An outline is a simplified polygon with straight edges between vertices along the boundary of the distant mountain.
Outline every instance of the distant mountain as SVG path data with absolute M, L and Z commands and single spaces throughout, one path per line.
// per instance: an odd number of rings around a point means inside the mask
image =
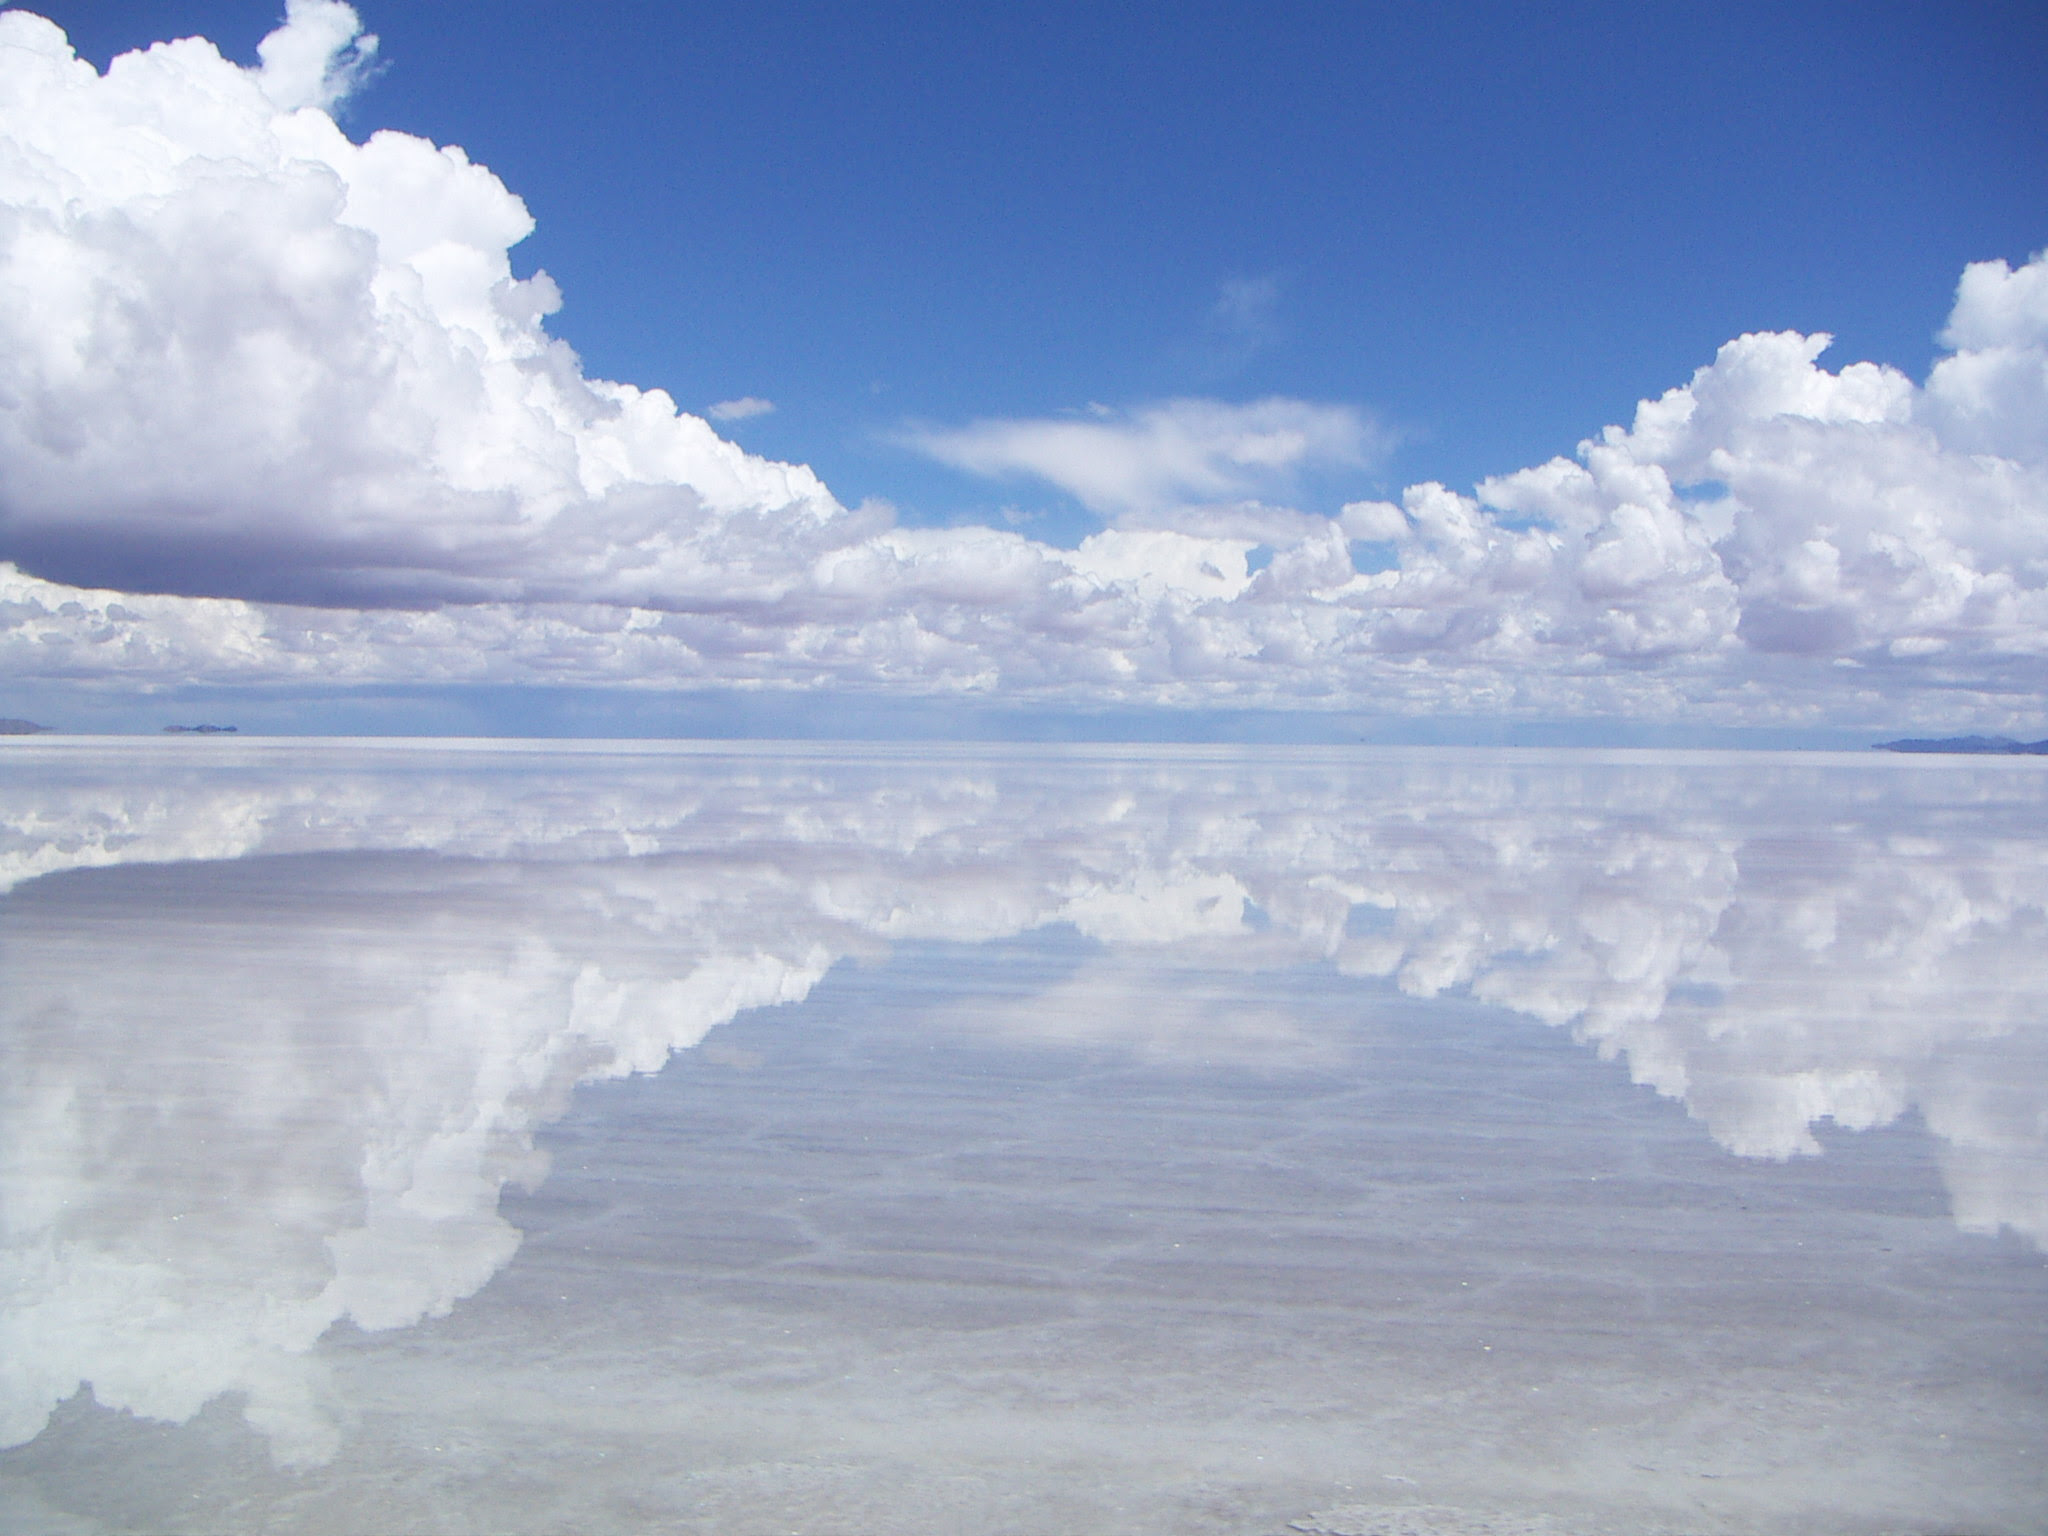
M 7 718 L 0 718 L 0 735 L 26 735 L 48 733 L 52 728 L 23 719 Z
M 1876 744 L 1876 750 L 1915 753 L 1992 754 L 2009 755 L 2048 755 L 2048 740 L 2027 743 L 2006 737 L 1964 736 L 1938 739 L 1906 739 Z

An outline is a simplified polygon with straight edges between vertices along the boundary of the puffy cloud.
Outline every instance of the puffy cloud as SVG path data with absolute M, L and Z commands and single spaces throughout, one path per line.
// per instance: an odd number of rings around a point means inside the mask
M 2037 308 L 2048 256 L 2015 272 L 1991 262 L 1966 272 L 1949 338 L 1962 348 L 1938 364 L 1923 391 L 1897 371 L 1862 362 L 1830 374 L 1816 362 L 1831 338 L 1783 333 L 1745 335 L 1729 343 L 1689 383 L 1639 407 L 1632 428 L 1610 427 L 1566 459 L 1487 481 L 1469 498 L 1432 485 L 1410 488 L 1400 507 L 1369 502 L 1344 509 L 1346 531 L 1396 548 L 1399 568 L 1372 578 L 1390 609 L 1412 594 L 1420 617 L 1484 628 L 1533 660 L 1561 644 L 1605 657 L 1718 662 L 1725 682 L 1800 687 L 1799 676 L 1764 661 L 1778 655 L 1830 666 L 1846 696 L 1865 686 L 1886 698 L 1917 685 L 1971 688 L 2034 717 L 2048 633 L 2048 414 L 2027 405 L 2048 364 Z M 1819 690 L 1827 674 L 1809 664 L 1804 685 Z
M 916 435 L 924 452 L 977 474 L 1036 476 L 1068 490 L 1110 526 L 1072 551 L 988 529 L 899 530 L 884 507 L 845 508 L 808 469 L 749 456 L 658 391 L 590 378 L 545 323 L 561 299 L 545 273 L 515 279 L 508 252 L 532 227 L 522 202 L 461 150 L 386 131 L 357 144 L 327 114 L 375 57 L 353 11 L 336 0 L 299 0 L 248 70 L 196 38 L 120 57 L 101 76 L 40 17 L 0 12 L 0 560 L 0 654 L 16 677 L 129 687 L 234 680 L 337 686 L 403 680 L 855 688 L 1101 704 L 1226 705 L 2039 731 L 2048 622 L 2048 260 L 1975 263 L 1963 274 L 1941 359 L 1923 384 L 1871 363 L 1823 369 L 1824 335 L 1746 334 L 1679 386 L 1561 457 L 1461 493 L 1432 483 L 1327 516 L 1286 505 L 1307 470 L 1368 462 L 1384 444 L 1357 410 L 1298 400 L 1182 400 L 1073 418 L 982 421 Z M 712 408 L 726 421 L 767 403 L 746 397 Z
M 256 73 L 257 83 L 271 102 L 285 112 L 304 107 L 333 109 L 359 86 L 373 67 L 379 39 L 363 32 L 355 10 L 340 0 L 288 0 L 286 24 L 263 39 L 258 48 L 260 67 Z
M 2003 260 L 1973 263 L 1966 269 L 1943 341 L 1956 352 L 1935 365 L 1928 382 L 1923 412 L 1950 445 L 2037 466 L 2048 456 L 2048 327 L 2048 263 L 2038 258 L 2014 272 Z
M 1623 494 L 1598 482 L 1624 476 L 1646 506 L 1658 504 L 1657 475 L 1680 487 L 1723 486 L 1731 527 L 1714 549 L 1741 605 L 1736 633 L 1754 651 L 1814 656 L 1870 667 L 1919 658 L 1970 657 L 1981 669 L 2036 668 L 2048 642 L 2048 477 L 2039 463 L 2048 417 L 1998 427 L 2003 456 L 1979 452 L 1991 423 L 1944 400 L 1944 368 L 1971 371 L 1990 358 L 2032 351 L 2037 371 L 2048 355 L 2035 335 L 1976 327 L 1983 348 L 1959 353 L 1938 366 L 1925 394 L 1895 370 L 1859 363 L 1832 375 L 1814 364 L 1830 338 L 1786 334 L 1746 336 L 1728 344 L 1691 385 L 1640 407 L 1633 432 L 1611 428 L 1584 449 L 1581 475 L 1561 476 L 1556 491 L 1581 500 L 1582 516 L 1621 504 Z M 1481 489 L 1500 507 L 1555 506 L 1562 519 L 1573 514 L 1525 475 Z M 1961 314 L 1985 268 L 1966 274 Z M 1962 442 L 1948 441 L 1949 424 L 1960 422 Z M 1710 529 L 1708 516 L 1694 509 L 1693 522 Z
M 265 45 L 262 68 L 244 72 L 197 38 L 121 57 L 100 77 L 47 21 L 16 10 L 0 14 L 0 455 L 6 482 L 0 527 L 8 552 L 57 577 L 198 594 L 325 601 L 562 596 L 668 600 L 778 589 L 812 552 L 866 530 L 807 470 L 748 457 L 660 393 L 584 378 L 574 356 L 542 328 L 561 300 L 546 274 L 515 280 L 507 253 L 533 226 L 522 202 L 460 151 L 389 131 L 354 144 L 323 110 L 366 57 L 348 6 L 300 3 Z

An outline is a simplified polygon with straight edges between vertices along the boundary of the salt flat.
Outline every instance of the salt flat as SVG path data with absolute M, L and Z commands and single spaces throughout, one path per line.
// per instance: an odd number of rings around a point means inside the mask
M 15 1530 L 971 1532 L 2021 1532 L 2047 1529 L 2048 765 L 2025 760 L 1477 751 L 689 747 L 35 740 L 0 747 L 0 1195 L 0 1513 Z

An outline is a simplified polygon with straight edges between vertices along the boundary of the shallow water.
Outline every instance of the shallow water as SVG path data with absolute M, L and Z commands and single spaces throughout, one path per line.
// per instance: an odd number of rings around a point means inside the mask
M 2048 763 L 2024 760 L 1372 750 L 863 749 L 26 740 L 0 752 L 0 1526 L 10 1531 L 1220 1532 L 2032 1532 L 2048 1526 Z

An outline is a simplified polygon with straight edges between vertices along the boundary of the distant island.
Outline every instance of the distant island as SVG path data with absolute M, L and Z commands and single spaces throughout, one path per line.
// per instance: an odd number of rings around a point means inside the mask
M 9 718 L 0 718 L 0 735 L 27 735 L 49 733 L 52 728 L 23 719 Z
M 2003 755 L 2048 755 L 2048 740 L 2027 743 L 2006 737 L 1964 736 L 1938 739 L 1905 739 L 1876 744 L 1876 750 L 1913 753 L 1992 754 Z
M 231 725 L 197 724 L 195 725 L 168 725 L 162 728 L 165 733 L 178 734 L 224 734 L 237 732 L 238 727 Z

